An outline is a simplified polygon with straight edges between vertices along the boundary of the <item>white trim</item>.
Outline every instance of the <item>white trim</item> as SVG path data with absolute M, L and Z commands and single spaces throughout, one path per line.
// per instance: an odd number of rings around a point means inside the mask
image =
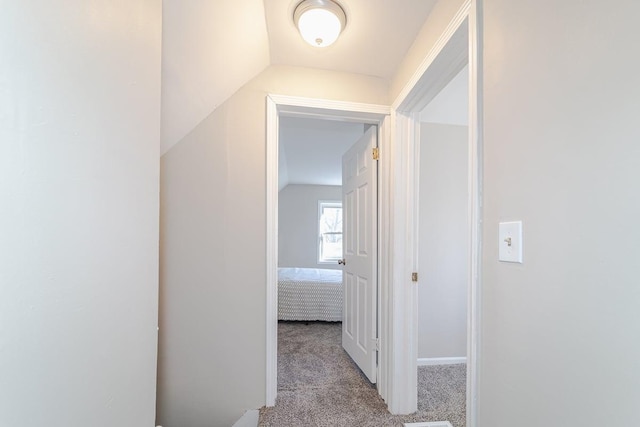
M 321 245 L 322 239 L 320 231 L 320 223 L 322 215 L 323 208 L 326 206 L 331 207 L 337 207 L 342 209 L 342 200 L 318 200 L 317 226 L 316 256 L 316 260 L 317 264 L 322 265 L 335 265 L 342 257 L 337 258 L 333 259 L 323 259 L 321 256 Z
M 389 151 L 390 122 L 389 118 L 390 110 L 388 106 L 276 95 L 271 93 L 266 100 L 266 221 L 266 400 L 266 406 L 274 406 L 277 393 L 277 251 L 278 163 L 278 136 L 279 116 L 319 118 L 373 124 L 378 125 L 378 143 L 381 155 L 379 166 L 379 208 L 378 222 L 380 242 L 390 242 L 390 222 L 387 213 L 390 185 L 384 179 L 390 179 L 390 173 L 386 168 L 391 160 L 385 158 L 385 151 Z M 377 383 L 378 391 L 384 399 L 387 394 L 388 352 L 388 307 L 382 305 L 382 299 L 378 298 L 378 331 L 381 350 L 379 354 L 378 367 L 380 375 Z M 385 295 L 389 286 L 388 273 L 391 269 L 390 263 L 391 255 L 387 245 L 378 250 L 378 292 Z
M 417 360 L 417 332 L 416 287 L 409 279 L 417 263 L 417 250 L 414 238 L 417 234 L 416 201 L 419 168 L 416 164 L 417 143 L 416 114 L 468 61 L 469 65 L 469 229 L 470 233 L 467 347 L 467 427 L 477 427 L 477 403 L 480 306 L 479 296 L 480 282 L 481 236 L 482 147 L 481 134 L 482 113 L 481 68 L 480 0 L 467 0 L 460 9 L 392 105 L 393 134 L 390 149 L 393 162 L 390 180 L 394 197 L 392 221 L 393 239 L 392 285 L 389 290 L 389 297 L 392 302 L 390 323 L 389 356 L 392 365 L 389 374 L 389 410 L 395 414 L 408 414 L 417 410 L 416 382 Z
M 389 382 L 391 367 L 391 332 L 390 328 L 392 311 L 391 291 L 393 282 L 392 269 L 393 254 L 391 250 L 393 239 L 392 219 L 393 211 L 391 202 L 393 152 L 391 148 L 392 118 L 387 115 L 384 119 L 378 135 L 378 145 L 380 153 L 380 159 L 378 163 L 378 225 L 379 229 L 378 238 L 378 276 L 379 280 L 378 293 L 378 314 L 379 359 L 377 377 L 378 392 L 383 399 L 388 402 L 389 390 Z
M 267 96 L 266 103 L 267 122 L 266 131 L 266 251 L 266 379 L 266 406 L 274 406 L 277 393 L 277 309 L 278 305 L 277 284 L 278 226 L 278 133 L 279 121 L 276 102 Z
M 417 358 L 417 366 L 435 366 L 442 365 L 459 364 L 463 364 L 467 362 L 467 357 L 439 357 L 437 358 Z
M 467 328 L 468 334 L 467 355 L 468 359 L 467 368 L 467 396 L 466 409 L 467 427 L 476 427 L 478 423 L 478 396 L 480 345 L 481 300 L 480 295 L 481 286 L 482 232 L 483 209 L 482 205 L 483 183 L 483 160 L 483 142 L 482 138 L 483 114 L 482 69 L 482 0 L 473 0 L 469 13 L 469 177 L 470 199 L 469 211 L 470 225 L 470 239 L 469 256 L 470 264 L 469 279 Z
M 243 415 L 232 427 L 257 427 L 259 420 L 259 410 L 247 410 Z
M 388 397 L 387 402 L 391 414 L 408 414 L 417 411 L 417 295 L 417 287 L 410 279 L 413 266 L 414 235 L 411 225 L 413 221 L 413 182 L 411 178 L 415 172 L 415 164 L 408 147 L 414 137 L 415 129 L 409 116 L 397 111 L 392 111 L 393 129 L 392 149 L 394 154 L 392 169 L 392 190 L 393 198 L 392 227 L 393 233 L 392 246 L 393 250 L 392 261 L 392 285 L 389 289 L 389 298 L 391 302 L 389 325 L 390 364 Z
M 376 104 L 369 104 L 300 97 L 271 94 L 267 96 L 277 105 L 278 114 L 290 117 L 303 117 L 328 118 L 333 120 L 337 120 L 375 124 L 379 124 L 381 120 L 380 117 L 385 116 L 390 114 L 390 107 Z
M 424 76 L 447 44 L 453 37 L 455 33 L 462 25 L 465 20 L 469 16 L 474 0 L 466 0 L 452 19 L 436 42 L 402 90 L 392 105 L 392 110 L 397 110 L 401 109 L 405 110 L 414 108 L 408 108 L 407 102 L 416 99 L 422 98 L 424 94 L 417 91 L 424 82 Z M 451 77 L 455 76 L 454 73 Z
M 408 423 L 404 423 L 404 427 L 453 427 L 452 424 L 448 421 L 440 421 L 436 422 L 428 422 Z

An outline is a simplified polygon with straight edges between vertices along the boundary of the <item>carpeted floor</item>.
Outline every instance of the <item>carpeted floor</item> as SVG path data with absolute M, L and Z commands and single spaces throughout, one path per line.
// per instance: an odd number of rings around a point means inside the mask
M 394 416 L 389 414 L 374 385 L 369 382 L 341 347 L 341 324 L 320 322 L 280 322 L 278 330 L 278 394 L 275 407 L 260 409 L 259 426 L 271 427 L 330 426 L 360 427 L 401 426 L 405 422 L 450 421 L 454 427 L 465 427 L 465 412 L 466 365 L 461 365 L 418 367 L 418 412 L 405 416 Z

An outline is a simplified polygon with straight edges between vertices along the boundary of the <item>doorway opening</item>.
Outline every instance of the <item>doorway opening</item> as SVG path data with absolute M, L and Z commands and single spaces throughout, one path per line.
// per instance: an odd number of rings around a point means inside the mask
M 416 266 L 419 273 L 418 290 L 418 379 L 418 411 L 431 411 L 447 408 L 447 420 L 454 426 L 465 427 L 466 376 L 469 272 L 468 171 L 468 66 L 466 66 L 423 108 L 418 117 L 417 151 L 419 155 L 417 163 L 417 255 Z
M 349 148 L 335 148 L 341 163 L 337 165 L 341 176 L 346 165 L 354 164 L 358 170 L 363 170 L 362 153 L 356 152 L 353 157 L 355 163 L 349 161 L 348 155 L 368 134 L 373 137 L 364 148 L 371 154 L 388 115 L 388 107 L 285 97 L 270 95 L 267 100 L 267 363 L 267 406 L 274 406 L 278 388 L 277 358 L 278 354 L 278 320 L 311 321 L 342 321 L 343 346 L 369 379 L 375 382 L 378 375 L 376 360 L 376 340 L 378 332 L 379 254 L 375 249 L 378 239 L 363 228 L 367 226 L 378 230 L 377 206 L 371 192 L 351 197 L 342 190 L 348 186 L 342 184 L 336 188 L 312 188 L 294 176 L 299 172 L 282 165 L 283 158 L 291 157 L 294 162 L 300 151 L 311 160 L 303 172 L 307 174 L 320 163 L 323 152 L 286 142 L 287 129 L 303 126 L 325 129 L 342 128 L 348 138 L 356 133 L 362 135 L 358 142 L 352 140 Z M 319 289 L 329 287 L 322 279 L 314 283 L 318 286 L 310 297 L 302 295 L 300 279 L 282 280 L 282 290 L 278 274 L 286 275 L 305 267 L 303 274 L 343 273 L 346 291 L 342 308 L 337 315 L 329 300 L 317 304 Z M 296 227 L 301 212 L 299 207 L 289 206 L 296 198 L 300 201 L 300 196 L 313 199 L 309 223 L 316 221 L 310 228 L 309 249 L 305 257 L 301 249 L 292 248 L 291 235 L 300 235 L 289 228 Z M 364 253 L 374 260 L 369 275 L 358 274 L 358 278 L 368 278 L 369 282 L 349 280 L 349 271 L 360 264 L 353 259 L 360 257 Z M 364 288 L 368 289 L 367 325 L 358 322 L 358 316 L 349 316 L 349 306 L 361 308 L 362 304 L 351 304 L 354 295 L 358 303 Z M 357 212 L 360 203 L 352 203 L 356 200 L 369 201 L 365 211 L 371 213 L 366 224 L 352 223 L 354 219 L 350 212 Z M 370 362 L 368 367 L 356 358 L 362 355 L 349 349 L 348 336 L 352 337 L 351 349 L 364 350 Z M 345 211 L 344 230 L 336 223 L 337 211 Z M 352 242 L 361 234 L 369 245 L 365 248 Z M 320 297 L 331 299 L 331 291 L 326 289 L 325 295 Z M 328 168 L 319 167 L 320 172 L 327 174 Z M 340 298 L 342 302 L 342 278 L 340 278 Z M 337 248 L 337 243 L 343 243 L 345 248 Z M 278 294 L 284 300 L 278 305 Z M 294 295 L 293 301 L 286 295 Z M 287 179 L 293 186 L 286 185 Z

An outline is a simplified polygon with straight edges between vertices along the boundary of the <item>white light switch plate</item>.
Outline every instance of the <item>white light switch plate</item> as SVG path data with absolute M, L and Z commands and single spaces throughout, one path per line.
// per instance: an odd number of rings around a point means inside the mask
M 522 226 L 522 221 L 516 221 L 514 222 L 503 222 L 499 223 L 499 260 L 506 262 L 523 263 Z

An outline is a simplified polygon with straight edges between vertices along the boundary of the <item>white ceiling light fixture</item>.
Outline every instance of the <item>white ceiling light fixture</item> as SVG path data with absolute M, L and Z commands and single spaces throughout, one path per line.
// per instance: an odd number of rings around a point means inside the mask
M 346 15 L 343 9 L 339 4 L 332 0 L 303 0 L 296 8 L 294 12 L 294 21 L 304 40 L 311 45 L 317 47 L 325 47 L 334 43 L 346 25 Z

